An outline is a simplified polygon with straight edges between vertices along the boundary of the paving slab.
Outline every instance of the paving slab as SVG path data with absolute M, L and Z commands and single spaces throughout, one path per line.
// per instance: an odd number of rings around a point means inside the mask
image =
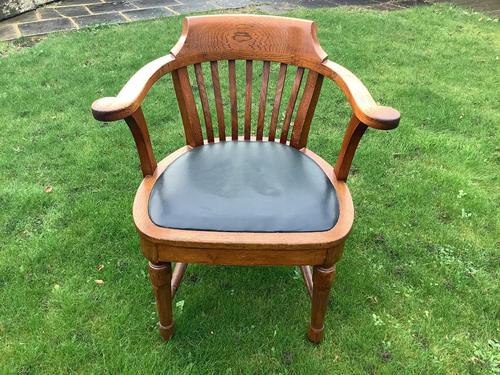
M 212 2 L 202 1 L 189 1 L 188 3 L 176 5 L 177 6 L 170 6 L 171 9 L 180 14 L 194 13 L 201 12 L 205 12 L 213 10 L 220 9 L 220 8 Z
M 22 36 L 30 36 L 47 34 L 53 32 L 68 30 L 75 28 L 75 26 L 70 19 L 66 18 L 59 18 L 61 19 L 46 20 L 42 21 L 19 24 L 18 26 L 21 32 Z
M 246 6 L 254 5 L 258 3 L 258 1 L 254 0 L 213 0 L 214 4 L 219 7 L 225 9 L 230 9 L 248 7 Z
M 133 4 L 125 1 L 116 1 L 112 2 L 88 5 L 87 8 L 93 13 L 102 13 L 117 12 L 129 10 L 138 9 Z
M 57 12 L 64 16 L 69 17 L 75 17 L 87 15 L 91 15 L 88 9 L 84 6 L 78 5 L 80 6 L 73 6 L 63 7 L 57 8 Z
M 278 5 L 274 5 L 273 3 L 268 3 L 270 4 L 263 4 L 257 5 L 257 9 L 258 9 L 262 12 L 271 14 L 275 14 L 278 15 L 287 11 L 288 9 Z
M 134 0 L 129 2 L 133 3 L 132 4 L 139 8 L 153 8 L 158 7 L 173 6 L 181 4 L 177 1 L 173 0 Z
M 300 0 L 295 2 L 297 3 L 295 4 L 302 6 L 310 8 L 329 7 L 339 6 L 338 5 L 340 4 L 336 1 L 332 0 Z
M 112 13 L 106 13 L 94 15 L 78 17 L 73 18 L 74 22 L 76 22 L 79 27 L 85 27 L 106 24 L 120 23 L 128 21 L 119 13 L 116 12 Z
M 0 25 L 2 26 L 12 24 L 23 23 L 37 21 L 39 20 L 38 16 L 36 11 L 32 11 L 4 20 L 0 21 Z
M 18 30 L 16 25 L 11 24 L 4 26 L 0 26 L 0 40 L 6 40 L 15 39 L 19 37 L 20 35 L 17 30 Z
M 46 6 L 50 7 L 57 8 L 65 6 L 81 5 L 94 4 L 105 2 L 102 0 L 62 0 L 64 1 L 60 1 L 53 3 L 51 3 Z
M 44 7 L 39 9 L 36 12 L 39 16 L 41 20 L 52 19 L 56 18 L 60 18 L 63 16 L 54 9 L 48 7 Z
M 145 9 L 141 9 L 123 12 L 122 13 L 126 18 L 133 21 L 150 19 L 175 15 L 176 14 L 166 8 L 149 8 Z

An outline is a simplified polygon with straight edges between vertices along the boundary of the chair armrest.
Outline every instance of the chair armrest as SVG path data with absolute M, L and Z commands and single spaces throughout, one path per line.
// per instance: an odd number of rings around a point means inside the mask
M 131 131 L 135 141 L 141 164 L 141 168 L 144 176 L 152 175 L 156 169 L 157 165 L 153 151 L 146 122 L 141 107 L 142 101 L 154 83 L 165 74 L 177 68 L 174 55 L 169 55 L 159 58 L 147 64 L 131 77 L 116 97 L 104 97 L 93 102 L 92 107 L 92 112 L 95 119 L 101 121 L 113 121 L 124 119 L 128 125 Z
M 400 113 L 396 110 L 392 108 L 378 105 L 374 100 L 367 89 L 359 79 L 354 74 L 344 67 L 329 60 L 322 63 L 327 72 L 325 75 L 336 82 L 346 96 L 353 110 L 353 112 L 360 121 L 366 125 L 373 128 L 385 130 L 389 130 L 397 127 L 400 119 Z
M 346 181 L 348 176 L 349 172 L 357 147 L 367 128 L 367 126 L 357 118 L 355 114 L 353 114 L 346 130 L 342 144 L 334 169 L 335 176 L 340 181 Z
M 153 84 L 165 74 L 176 68 L 175 57 L 170 54 L 159 58 L 147 64 L 134 74 L 121 90 L 116 97 L 104 97 L 93 102 L 92 107 L 92 111 L 94 118 L 100 121 L 114 121 L 127 118 L 135 112 L 140 106 L 144 98 Z

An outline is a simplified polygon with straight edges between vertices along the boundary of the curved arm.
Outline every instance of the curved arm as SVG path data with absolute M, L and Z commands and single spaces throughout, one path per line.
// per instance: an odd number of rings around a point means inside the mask
M 159 58 L 147 64 L 131 77 L 116 97 L 104 97 L 93 102 L 92 107 L 92 112 L 95 119 L 102 121 L 113 121 L 124 119 L 128 125 L 131 131 L 135 141 L 140 160 L 142 172 L 144 176 L 152 175 L 156 169 L 157 164 L 152 147 L 146 122 L 141 108 L 141 104 L 144 98 L 154 83 L 165 74 L 175 69 L 175 59 L 173 55 L 169 55 Z
M 365 125 L 376 129 L 389 130 L 397 127 L 400 119 L 400 113 L 396 110 L 392 108 L 378 105 L 374 100 L 367 89 L 359 79 L 354 74 L 344 67 L 329 60 L 327 60 L 321 64 L 325 70 L 324 75 L 335 81 L 346 96 L 357 118 Z
M 175 57 L 169 54 L 169 55 L 159 58 L 146 65 L 133 75 L 116 97 L 107 97 L 99 99 L 93 102 L 92 107 L 92 112 L 95 119 L 102 121 L 113 121 L 124 119 L 128 125 L 134 138 L 139 156 L 142 170 L 144 176 L 153 175 L 157 165 L 153 151 L 146 122 L 141 107 L 141 103 L 151 87 L 158 79 L 175 68 L 174 65 Z
M 114 121 L 126 118 L 134 113 L 140 106 L 144 98 L 153 84 L 165 74 L 175 69 L 177 64 L 173 55 L 170 54 L 159 58 L 149 63 L 136 72 L 125 85 L 116 97 L 104 97 L 93 102 L 92 107 L 92 112 L 95 119 L 102 121 Z
M 143 176 L 153 175 L 154 171 L 156 170 L 157 164 L 152 148 L 148 130 L 141 107 L 139 107 L 134 113 L 126 117 L 125 120 L 133 136 L 139 156 Z
M 338 157 L 334 169 L 337 180 L 342 181 L 346 181 L 357 147 L 368 126 L 363 123 L 354 115 L 353 115 L 348 125 Z

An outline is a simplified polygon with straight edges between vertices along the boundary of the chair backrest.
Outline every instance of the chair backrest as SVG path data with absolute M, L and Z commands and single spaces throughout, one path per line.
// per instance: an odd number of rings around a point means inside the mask
M 209 143 L 215 141 L 213 120 L 217 120 L 218 137 L 221 142 L 227 139 L 237 140 L 240 136 L 249 141 L 254 133 L 256 140 L 274 140 L 279 138 L 280 143 L 289 143 L 292 147 L 301 148 L 306 146 L 310 126 L 324 78 L 320 73 L 322 62 L 328 58 L 318 43 L 315 22 L 281 17 L 250 15 L 239 16 L 231 15 L 185 17 L 181 37 L 171 52 L 180 67 L 172 71 L 172 77 L 186 136 L 187 143 L 192 146 L 203 145 L 202 117 L 204 123 L 206 138 Z M 229 100 L 230 124 L 230 134 L 226 134 L 224 107 L 225 100 Z M 252 95 L 255 75 L 260 77 L 260 94 Z M 200 108 L 193 92 L 192 81 L 196 81 Z M 228 86 L 223 82 L 225 78 L 220 74 L 221 68 L 227 69 Z M 276 83 L 269 83 L 274 64 Z M 238 63 L 244 65 L 244 74 L 237 74 Z M 210 73 L 211 89 L 206 78 L 203 68 Z M 244 103 L 238 103 L 238 92 L 244 95 Z M 252 119 L 252 107 L 258 109 L 256 119 Z M 253 106 L 252 96 L 258 96 L 257 107 Z M 229 95 L 224 95 L 221 88 L 228 87 Z M 209 100 L 213 90 L 214 103 Z M 267 106 L 268 108 L 268 121 L 265 120 Z M 290 87 L 284 90 L 286 80 Z M 243 124 L 238 120 L 242 113 Z M 214 106 L 216 116 L 212 116 Z M 238 85 L 239 77 L 243 82 Z

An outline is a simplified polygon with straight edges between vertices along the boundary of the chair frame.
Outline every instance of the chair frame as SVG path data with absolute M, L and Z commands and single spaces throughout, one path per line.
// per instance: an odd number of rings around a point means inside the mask
M 311 320 L 307 336 L 311 342 L 318 343 L 322 340 L 328 297 L 335 275 L 335 265 L 342 256 L 345 241 L 351 229 L 354 218 L 354 208 L 346 181 L 355 152 L 360 140 L 368 127 L 389 131 L 399 125 L 400 113 L 392 108 L 377 105 L 361 81 L 347 69 L 329 60 L 319 44 L 314 22 L 282 17 L 246 15 L 216 15 L 185 18 L 181 37 L 170 53 L 147 64 L 130 79 L 116 97 L 101 98 L 91 105 L 94 118 L 101 121 L 125 120 L 135 140 L 144 178 L 138 189 L 133 206 L 133 217 L 140 239 L 142 252 L 149 261 L 149 272 L 157 304 L 160 334 L 167 341 L 173 334 L 172 300 L 189 263 L 228 265 L 291 265 L 300 267 L 307 290 L 312 300 Z M 334 227 L 325 232 L 274 233 L 222 232 L 186 230 L 159 227 L 152 222 L 148 213 L 149 196 L 156 181 L 167 167 L 180 156 L 195 147 L 225 140 L 225 128 L 221 127 L 220 105 L 216 103 L 219 122 L 219 139 L 214 139 L 205 105 L 203 108 L 207 130 L 207 139 L 203 139 L 186 68 L 191 65 L 195 66 L 198 83 L 202 82 L 200 63 L 211 62 L 212 72 L 219 60 L 228 60 L 231 98 L 231 140 L 236 141 L 275 141 L 275 129 L 271 130 L 268 138 L 263 136 L 263 114 L 259 111 L 256 137 L 251 137 L 249 102 L 245 103 L 245 131 L 239 136 L 236 115 L 236 91 L 234 79 L 234 60 L 247 60 L 247 99 L 248 89 L 249 61 L 259 60 L 264 62 L 264 76 L 269 74 L 270 61 L 310 70 L 290 139 L 281 137 L 280 141 L 298 149 L 317 163 L 335 187 L 339 203 L 340 218 Z M 171 72 L 185 132 L 186 145 L 157 163 L 153 151 L 141 104 L 153 84 L 167 73 Z M 306 147 L 309 129 L 324 77 L 329 78 L 341 88 L 351 106 L 353 114 L 347 128 L 338 158 L 334 167 Z M 202 104 L 207 100 L 202 83 L 200 93 Z M 267 84 L 263 84 L 260 100 L 262 105 L 262 91 L 267 92 Z M 177 262 L 174 271 L 170 262 Z

